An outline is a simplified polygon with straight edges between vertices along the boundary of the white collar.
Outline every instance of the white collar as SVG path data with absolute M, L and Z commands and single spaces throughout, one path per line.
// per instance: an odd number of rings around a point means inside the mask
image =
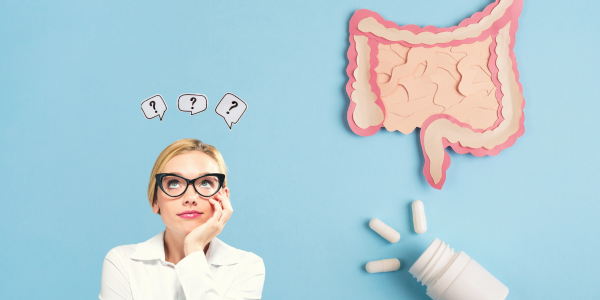
M 244 251 L 239 250 L 228 245 L 217 238 L 214 238 L 210 243 L 206 258 L 208 263 L 214 265 L 230 265 L 238 263 L 244 255 Z M 165 231 L 163 231 L 147 241 L 137 244 L 137 250 L 132 254 L 130 258 L 136 260 L 158 260 L 165 261 L 164 244 L 164 237 Z

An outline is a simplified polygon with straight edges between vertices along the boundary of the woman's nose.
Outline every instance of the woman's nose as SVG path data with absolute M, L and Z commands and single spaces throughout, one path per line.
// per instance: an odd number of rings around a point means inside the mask
M 193 204 L 197 204 L 197 200 L 195 199 L 186 199 L 184 202 L 185 205 L 187 205 L 191 203 Z
M 198 202 L 198 196 L 194 189 L 192 188 L 188 188 L 188 190 L 184 193 L 183 200 L 184 204 L 186 205 L 193 204 L 197 204 Z

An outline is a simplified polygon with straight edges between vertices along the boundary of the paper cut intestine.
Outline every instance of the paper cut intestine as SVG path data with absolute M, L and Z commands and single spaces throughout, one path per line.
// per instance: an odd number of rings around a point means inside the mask
M 523 0 L 498 0 L 456 26 L 447 28 L 426 27 L 422 28 L 415 25 L 399 26 L 374 12 L 365 9 L 356 11 L 350 21 L 350 39 L 347 92 L 351 100 L 347 116 L 350 127 L 357 134 L 363 136 L 373 135 L 383 126 L 389 131 L 398 131 L 408 134 L 421 127 L 420 139 L 425 160 L 424 175 L 433 188 L 442 189 L 451 159 L 444 149 L 450 145 L 459 154 L 471 153 L 476 156 L 495 155 L 514 144 L 515 140 L 524 133 L 524 101 L 513 47 Z

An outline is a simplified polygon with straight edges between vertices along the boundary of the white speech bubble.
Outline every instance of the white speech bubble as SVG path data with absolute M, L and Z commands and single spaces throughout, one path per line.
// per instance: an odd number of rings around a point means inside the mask
M 231 93 L 226 93 L 216 107 L 215 112 L 222 117 L 223 117 L 227 124 L 230 129 L 232 128 L 232 124 L 236 124 L 241 118 L 247 108 L 247 104 L 242 100 L 233 94 Z
M 146 118 L 149 119 L 155 118 L 158 115 L 161 121 L 167 109 L 167 105 L 161 95 L 155 95 L 145 100 L 141 104 L 141 108 Z
M 183 94 L 179 96 L 177 103 L 179 110 L 183 112 L 189 112 L 193 115 L 201 112 L 207 109 L 208 102 L 207 97 L 201 94 Z

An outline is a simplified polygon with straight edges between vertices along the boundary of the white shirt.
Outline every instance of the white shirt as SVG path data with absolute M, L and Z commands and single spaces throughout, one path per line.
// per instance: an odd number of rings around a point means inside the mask
M 104 260 L 101 281 L 100 300 L 148 300 L 152 299 L 169 300 L 178 300 L 185 299 L 190 300 L 237 299 L 261 299 L 265 273 L 264 261 L 255 254 L 234 248 L 215 238 L 211 241 L 206 257 L 203 251 L 198 251 L 188 255 L 175 265 L 165 261 L 163 232 L 142 243 L 115 247 L 109 251 Z

